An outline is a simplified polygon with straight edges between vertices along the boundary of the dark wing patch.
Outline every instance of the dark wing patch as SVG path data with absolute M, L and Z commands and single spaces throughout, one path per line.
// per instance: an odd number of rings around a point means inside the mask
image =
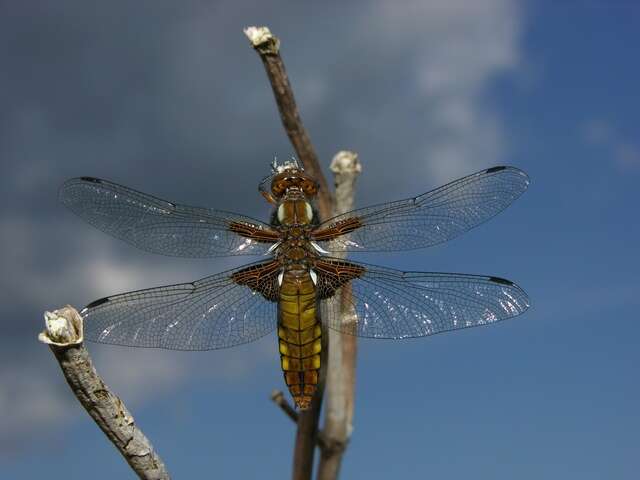
M 321 257 L 315 261 L 313 268 L 318 276 L 317 288 L 319 299 L 323 300 L 332 297 L 340 287 L 357 278 L 359 278 L 365 273 L 365 267 L 348 261 Z
M 329 226 L 322 227 L 318 228 L 311 232 L 311 239 L 315 241 L 328 241 L 349 233 L 361 227 L 364 223 L 357 217 L 351 217 L 343 220 L 340 220 Z
M 275 243 L 280 240 L 280 234 L 278 231 L 271 229 L 265 229 L 258 225 L 244 222 L 234 221 L 229 222 L 229 230 L 243 237 L 252 239 L 258 242 L 262 242 Z
M 277 277 L 281 270 L 280 262 L 274 261 L 267 263 L 249 266 L 234 273 L 231 278 L 235 283 L 249 287 L 252 291 L 259 292 L 266 299 L 275 302 L 279 299 L 279 289 Z

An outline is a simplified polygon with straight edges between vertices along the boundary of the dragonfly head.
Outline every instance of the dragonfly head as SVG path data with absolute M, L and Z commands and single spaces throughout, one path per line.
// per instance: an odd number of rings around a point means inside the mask
M 318 183 L 311 177 L 305 173 L 303 168 L 298 164 L 297 160 L 287 161 L 279 166 L 275 160 L 272 166 L 273 173 L 262 181 L 259 187 L 261 194 L 271 203 L 278 204 L 286 200 L 306 200 L 310 201 L 317 195 L 318 189 Z
M 271 203 L 276 206 L 272 219 L 272 225 L 309 225 L 317 220 L 311 204 L 317 194 L 319 186 L 317 182 L 305 172 L 294 158 L 279 166 L 275 160 L 272 166 L 272 174 L 264 179 L 259 186 L 260 193 Z

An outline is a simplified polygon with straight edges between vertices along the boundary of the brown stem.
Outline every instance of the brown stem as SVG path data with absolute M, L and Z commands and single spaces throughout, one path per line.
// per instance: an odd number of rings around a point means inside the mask
M 83 344 L 82 319 L 77 311 L 71 305 L 52 312 L 45 312 L 46 330 L 40 334 L 39 339 L 50 346 L 74 395 L 100 428 L 119 451 L 140 479 L 151 480 L 168 480 L 170 477 L 162 460 L 154 450 L 150 442 L 137 425 L 121 399 L 111 392 L 94 367 L 89 353 Z
M 299 413 L 293 457 L 292 480 L 309 480 L 312 476 L 315 448 L 318 440 L 319 427 L 318 427 L 323 396 L 323 392 L 319 383 L 318 390 L 309 408 Z
M 295 100 L 292 88 L 287 75 L 285 67 L 279 52 L 280 40 L 273 36 L 267 27 L 249 27 L 244 30 L 252 45 L 259 55 L 263 63 L 274 94 L 284 128 L 295 150 L 299 160 L 303 163 L 306 172 L 318 181 L 320 186 L 318 194 L 318 208 L 321 221 L 330 218 L 332 211 L 332 197 L 326 180 L 321 170 L 317 155 L 307 132 L 302 123 Z
M 272 393 L 271 398 L 274 403 L 281 408 L 281 409 L 293 422 L 297 424 L 299 419 L 299 413 L 291 405 L 287 400 L 285 396 L 282 391 L 278 390 L 274 390 Z M 317 434 L 317 444 L 321 449 L 328 448 L 328 445 L 323 431 L 319 430 Z

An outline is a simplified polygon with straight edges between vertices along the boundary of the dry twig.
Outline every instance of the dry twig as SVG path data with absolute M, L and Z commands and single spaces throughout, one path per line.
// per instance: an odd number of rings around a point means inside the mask
M 77 310 L 70 306 L 51 312 L 45 312 L 46 329 L 39 336 L 40 341 L 50 346 L 74 395 L 100 428 L 123 456 L 140 479 L 149 480 L 168 480 L 170 477 L 162 460 L 154 450 L 150 442 L 135 423 L 134 419 L 120 398 L 113 394 L 95 370 L 90 355 L 83 343 L 83 328 L 82 319 Z
M 341 462 L 353 429 L 352 421 L 354 408 L 356 355 L 357 351 L 357 337 L 330 330 L 329 336 L 329 354 L 326 384 L 327 394 L 324 429 L 324 448 L 321 448 L 321 457 L 318 466 L 318 480 L 333 480 L 338 478 Z M 355 152 L 342 151 L 334 156 L 330 167 L 334 175 L 336 189 L 334 214 L 338 215 L 353 210 L 355 182 L 362 169 Z M 332 308 L 338 308 L 343 322 L 356 322 L 357 318 L 351 300 L 351 285 L 345 285 L 336 297 Z
M 327 220 L 332 214 L 332 197 L 326 180 L 322 172 L 316 153 L 309 136 L 302 123 L 285 67 L 279 52 L 280 40 L 273 36 L 267 27 L 249 27 L 244 30 L 254 49 L 258 52 L 263 63 L 274 94 L 284 128 L 295 150 L 299 160 L 303 163 L 306 173 L 315 178 L 320 184 L 318 196 L 318 208 L 321 220 Z

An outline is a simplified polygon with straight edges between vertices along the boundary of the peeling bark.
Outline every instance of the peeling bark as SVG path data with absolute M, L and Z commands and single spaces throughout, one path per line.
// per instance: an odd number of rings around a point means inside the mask
M 83 342 L 82 318 L 74 307 L 68 306 L 53 312 L 45 312 L 46 329 L 39 336 L 40 341 L 49 345 L 73 393 L 92 418 L 118 450 L 141 480 L 168 480 L 170 477 L 163 462 L 147 438 L 137 426 L 133 417 L 120 398 L 113 393 L 97 373 L 90 356 Z

